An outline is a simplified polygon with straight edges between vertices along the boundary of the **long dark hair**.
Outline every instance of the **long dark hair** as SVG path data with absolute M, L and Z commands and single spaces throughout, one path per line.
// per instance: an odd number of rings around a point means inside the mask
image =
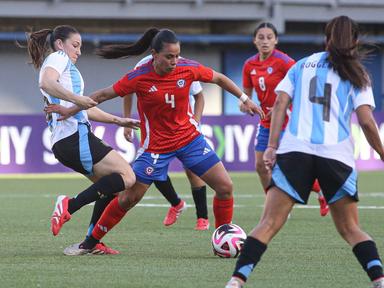
M 31 62 L 37 70 L 41 67 L 43 62 L 49 51 L 55 51 L 54 42 L 58 39 L 62 40 L 63 42 L 70 37 L 71 34 L 80 34 L 74 27 L 67 25 L 61 25 L 51 29 L 43 29 L 38 31 L 26 33 L 27 39 L 27 47 L 28 53 L 31 59 Z
M 268 22 L 263 22 L 259 24 L 254 31 L 253 36 L 254 37 L 256 37 L 257 34 L 260 29 L 264 28 L 268 28 L 272 30 L 276 38 L 278 37 L 277 29 L 276 28 L 272 23 Z
M 343 80 L 349 80 L 356 88 L 363 88 L 371 84 L 368 74 L 361 61 L 363 57 L 367 55 L 368 51 L 365 51 L 360 48 L 358 40 L 359 34 L 359 29 L 358 24 L 347 16 L 340 16 L 331 20 L 326 26 L 325 30 L 327 50 L 329 53 L 328 60 Z
M 178 43 L 179 41 L 176 35 L 172 30 L 166 29 L 148 28 L 138 41 L 132 44 L 121 44 L 107 45 L 100 48 L 96 50 L 96 54 L 104 58 L 109 59 L 123 58 L 135 55 L 140 55 L 146 51 L 150 48 L 153 49 L 157 52 L 159 52 L 163 49 L 164 43 Z

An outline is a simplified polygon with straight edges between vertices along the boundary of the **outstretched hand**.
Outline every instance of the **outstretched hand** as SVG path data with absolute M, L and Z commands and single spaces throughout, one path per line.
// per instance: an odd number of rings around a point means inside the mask
M 74 104 L 75 104 L 81 108 L 81 109 L 85 110 L 93 107 L 97 105 L 98 103 L 92 99 L 86 96 L 78 96 L 75 101 Z
M 128 142 L 132 143 L 133 141 L 134 136 L 132 128 L 130 128 L 124 127 L 124 137 Z
M 246 100 L 248 101 L 242 102 L 240 103 L 240 107 L 239 107 L 241 112 L 246 113 L 252 116 L 256 115 L 255 114 L 259 115 L 260 119 L 264 119 L 265 118 L 265 114 L 261 108 L 261 107 L 256 104 L 250 99 Z
M 129 118 L 124 118 L 118 117 L 120 118 L 117 118 L 116 124 L 122 127 L 134 129 L 136 130 L 140 128 L 140 120 Z M 128 138 L 127 140 L 129 141 Z
M 57 120 L 60 121 L 68 119 L 69 117 L 73 115 L 71 108 L 68 108 L 61 105 L 55 104 L 49 104 L 44 108 L 44 112 L 47 113 L 57 113 L 61 115 Z

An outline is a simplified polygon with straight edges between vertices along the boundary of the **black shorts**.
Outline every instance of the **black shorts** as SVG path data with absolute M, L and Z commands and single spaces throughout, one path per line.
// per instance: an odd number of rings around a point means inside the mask
M 353 168 L 339 161 L 300 152 L 288 152 L 290 153 L 277 154 L 277 160 L 272 172 L 272 179 L 271 186 L 276 186 L 293 198 L 297 203 L 307 203 L 315 179 L 318 179 L 322 191 L 328 203 L 332 203 L 346 196 L 349 196 L 358 201 L 357 185 L 357 173 Z
M 89 126 L 85 124 L 79 123 L 79 127 L 77 132 L 55 143 L 52 148 L 54 155 L 59 162 L 75 171 L 85 175 L 93 175 L 93 165 L 100 161 L 113 149 L 92 133 Z

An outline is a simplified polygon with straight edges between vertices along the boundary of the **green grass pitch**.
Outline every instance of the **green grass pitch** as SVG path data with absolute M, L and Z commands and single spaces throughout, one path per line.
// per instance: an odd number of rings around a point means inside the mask
M 0 287 L 109 287 L 188 287 L 223 287 L 233 271 L 236 259 L 221 259 L 212 254 L 210 238 L 213 231 L 194 231 L 195 209 L 191 206 L 180 217 L 176 225 L 166 228 L 161 224 L 169 205 L 153 187 L 138 206 L 131 210 L 118 226 L 105 237 L 104 242 L 122 252 L 120 256 L 92 256 L 70 257 L 62 255 L 62 251 L 66 246 L 82 240 L 87 229 L 92 207 L 88 205 L 74 215 L 71 221 L 67 223 L 57 237 L 50 235 L 49 222 L 56 196 L 60 194 L 74 195 L 89 185 L 87 181 L 79 176 L 70 176 L 53 175 L 47 176 L 31 175 L 7 176 L 0 177 Z M 272 242 L 262 260 L 249 279 L 247 287 L 276 288 L 370 287 L 369 279 L 363 271 L 347 245 L 338 235 L 329 216 L 320 217 L 315 194 L 313 194 L 308 207 L 296 206 L 288 223 Z M 376 241 L 382 255 L 384 255 L 384 191 L 384 172 L 360 173 L 359 183 L 360 197 L 360 221 L 362 226 Z M 248 233 L 255 225 L 261 214 L 264 196 L 255 173 L 231 173 L 235 189 L 235 209 L 233 222 L 239 225 Z M 171 177 L 177 190 L 188 203 L 194 205 L 185 175 L 172 173 Z M 212 202 L 212 191 L 208 190 L 209 215 L 212 228 L 214 224 L 211 206 Z

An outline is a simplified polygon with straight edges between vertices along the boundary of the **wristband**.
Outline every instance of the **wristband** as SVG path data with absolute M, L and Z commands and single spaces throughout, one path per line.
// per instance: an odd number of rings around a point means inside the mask
M 240 101 L 244 103 L 249 99 L 248 94 L 247 96 L 244 92 L 239 98 Z
M 271 148 L 275 150 L 277 150 L 277 147 L 269 145 L 268 144 L 267 148 Z

